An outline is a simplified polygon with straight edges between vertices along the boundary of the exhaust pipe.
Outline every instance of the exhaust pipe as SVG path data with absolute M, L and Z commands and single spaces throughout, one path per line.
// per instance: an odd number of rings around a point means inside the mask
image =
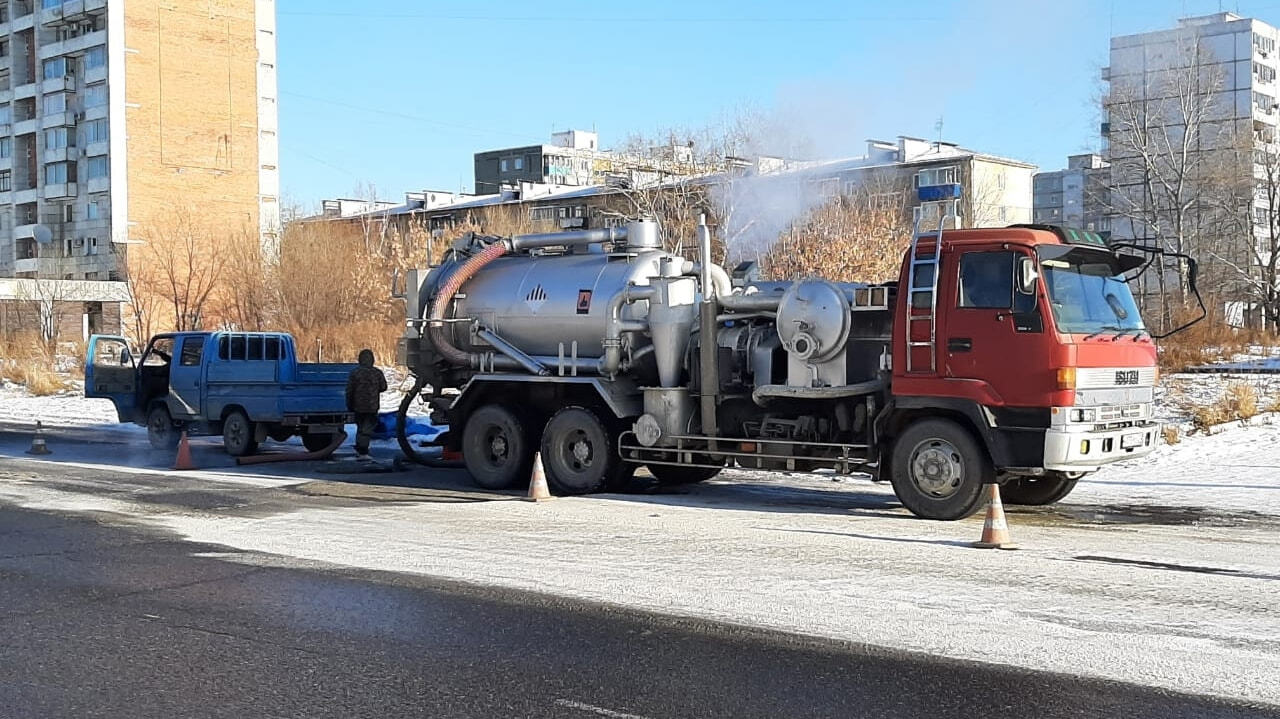
M 705 215 L 700 215 L 697 231 L 699 243 L 699 264 L 701 289 L 699 358 L 700 378 L 700 417 L 703 434 L 710 437 L 718 436 L 717 410 L 719 389 L 719 377 L 716 362 L 716 340 L 718 300 L 713 291 L 711 245 L 710 231 L 706 224 Z M 713 441 L 711 448 L 716 448 Z

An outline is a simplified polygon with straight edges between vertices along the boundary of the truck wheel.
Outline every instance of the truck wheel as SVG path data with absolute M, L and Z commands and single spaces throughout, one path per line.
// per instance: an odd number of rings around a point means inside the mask
M 1000 489 L 1002 500 L 1011 505 L 1041 506 L 1056 503 L 1069 494 L 1075 487 L 1079 478 L 1084 473 L 1070 473 L 1051 471 L 1043 477 L 1019 477 L 1002 484 Z
M 180 440 L 180 434 L 173 422 L 171 415 L 165 406 L 157 405 L 150 410 L 147 417 L 147 427 L 148 439 L 153 449 L 175 449 Z
M 464 462 L 475 483 L 481 487 L 492 490 L 507 489 L 529 482 L 534 452 L 532 444 L 519 418 L 506 407 L 491 403 L 475 411 L 466 420 L 463 431 L 461 448 Z
M 697 483 L 713 478 L 721 472 L 721 468 L 680 466 L 651 464 L 645 466 L 648 470 L 659 483 L 673 485 Z
M 994 481 L 994 471 L 983 449 L 964 428 L 950 420 L 932 419 L 917 422 L 909 426 L 896 440 L 891 463 L 891 480 L 895 493 L 904 506 L 914 514 L 927 519 L 956 520 L 970 516 L 981 504 L 983 483 Z
M 566 495 L 594 494 L 614 487 L 624 475 L 625 468 L 616 450 L 615 436 L 595 412 L 581 407 L 567 407 L 554 414 L 544 428 L 541 444 L 541 453 L 548 481 L 555 493 Z
M 335 433 L 311 433 L 310 432 L 302 434 L 302 445 L 310 452 L 316 452 L 326 448 L 332 443 Z
M 257 443 L 255 439 L 255 429 L 253 424 L 242 411 L 234 410 L 223 421 L 223 436 L 224 448 L 227 453 L 236 457 L 249 455 L 255 452 L 257 448 Z

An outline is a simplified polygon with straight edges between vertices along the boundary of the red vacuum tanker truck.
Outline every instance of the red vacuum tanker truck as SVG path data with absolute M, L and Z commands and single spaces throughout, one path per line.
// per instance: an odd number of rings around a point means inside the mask
M 641 219 L 621 227 L 506 237 L 468 235 L 454 242 L 440 266 L 410 273 L 401 360 L 418 378 L 412 397 L 420 393 L 450 430 L 439 441 L 460 453 L 478 485 L 505 489 L 527 483 L 535 451 L 540 451 L 552 490 L 568 495 L 614 489 L 642 465 L 664 484 L 704 481 L 726 468 L 863 473 L 891 483 L 900 502 L 919 517 L 948 520 L 966 517 L 979 507 L 984 483 L 998 482 L 1008 503 L 1045 504 L 1060 500 L 1088 471 L 1152 453 L 1161 437 L 1152 412 L 1157 352 L 1125 280 L 1144 265 L 1139 248 L 1111 246 L 1098 234 L 1042 225 L 915 232 L 896 282 L 851 285 L 813 277 L 785 282 L 758 281 L 749 262 L 729 273 L 710 261 L 710 232 L 701 226 L 695 261 L 664 250 L 656 223 Z

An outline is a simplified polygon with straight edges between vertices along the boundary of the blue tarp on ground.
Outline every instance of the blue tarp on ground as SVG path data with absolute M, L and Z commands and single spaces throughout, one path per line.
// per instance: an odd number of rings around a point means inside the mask
M 406 434 L 411 437 L 417 436 L 429 441 L 433 440 L 446 428 L 434 426 L 426 416 L 408 416 L 406 420 Z M 379 440 L 394 439 L 396 435 L 396 412 L 391 412 L 379 413 L 378 424 L 374 432 L 374 438 Z

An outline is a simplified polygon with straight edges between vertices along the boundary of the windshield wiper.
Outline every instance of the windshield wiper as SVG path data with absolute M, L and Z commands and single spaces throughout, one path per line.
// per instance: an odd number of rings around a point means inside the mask
M 1146 333 L 1146 330 L 1142 328 L 1131 328 L 1120 330 L 1112 340 L 1116 341 L 1130 332 L 1134 332 L 1133 341 L 1136 342 L 1142 335 Z
M 1099 330 L 1084 337 L 1083 340 L 1088 340 L 1101 335 L 1109 331 L 1122 331 L 1123 328 L 1111 325 L 1103 325 Z

